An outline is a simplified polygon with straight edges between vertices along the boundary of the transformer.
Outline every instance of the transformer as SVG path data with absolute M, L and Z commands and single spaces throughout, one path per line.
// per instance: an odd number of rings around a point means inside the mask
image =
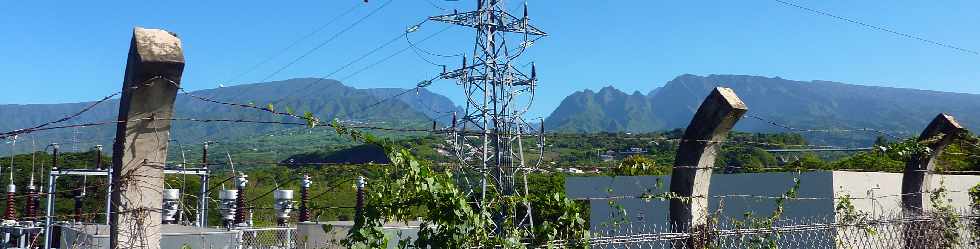
M 163 193 L 162 208 L 162 224 L 177 224 L 178 215 L 180 210 L 180 204 L 179 200 L 180 194 L 180 189 L 164 189 Z
M 274 193 L 274 201 L 275 199 L 274 207 L 276 214 L 277 224 L 280 226 L 285 226 L 289 219 L 289 215 L 293 208 L 295 203 L 293 200 L 293 190 L 276 190 Z
M 219 193 L 219 208 L 218 208 L 225 226 L 231 228 L 234 224 L 234 220 L 236 215 L 237 207 L 237 200 L 238 190 L 221 190 Z

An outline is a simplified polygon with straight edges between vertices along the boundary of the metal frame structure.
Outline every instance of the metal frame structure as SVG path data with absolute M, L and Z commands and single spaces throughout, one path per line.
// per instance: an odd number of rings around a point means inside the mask
M 31 244 L 32 236 L 39 234 L 42 228 L 35 226 L 25 226 L 21 224 L 15 224 L 11 225 L 4 225 L 0 226 L 2 243 L 0 243 L 0 249 L 11 249 L 15 248 L 19 249 L 36 248 Z M 10 246 L 12 241 L 13 246 Z
M 508 13 L 503 0 L 477 0 L 477 10 L 429 17 L 428 20 L 474 28 L 476 33 L 473 56 L 469 62 L 464 56 L 462 68 L 442 75 L 442 79 L 454 79 L 464 90 L 467 103 L 460 130 L 456 126 L 457 119 L 454 114 L 451 141 L 463 175 L 462 184 L 471 188 L 468 193 L 478 201 L 481 208 L 488 208 L 492 205 L 502 203 L 502 197 L 527 195 L 527 173 L 538 166 L 529 167 L 524 155 L 522 136 L 535 129 L 522 118 L 533 101 L 537 80 L 536 69 L 532 63 L 530 75 L 523 73 L 515 64 L 518 57 L 538 39 L 548 34 L 529 24 L 526 2 L 522 18 Z M 501 234 L 509 230 L 500 226 L 511 223 L 522 229 L 529 229 L 533 222 L 530 204 L 525 201 L 522 208 L 503 207 L 499 210 L 493 210 L 496 233 Z M 508 49 L 508 40 L 519 40 L 519 46 L 513 50 Z M 539 164 L 543 155 L 543 140 L 539 140 L 539 160 L 535 165 Z M 513 37 L 507 37 L 508 33 L 518 35 Z
M 48 190 L 45 217 L 45 228 L 44 232 L 45 240 L 45 249 L 50 249 L 52 224 L 53 222 L 54 194 L 50 194 L 56 192 L 56 186 L 57 178 L 64 176 L 102 176 L 109 177 L 112 173 L 112 166 L 105 169 L 60 169 L 54 168 L 49 172 L 48 181 Z M 207 192 L 207 187 L 206 183 L 208 176 L 208 168 L 165 168 L 163 174 L 197 175 L 201 177 L 202 181 L 201 189 L 203 194 Z M 106 216 L 109 217 L 112 203 L 111 198 L 106 198 Z M 203 195 L 198 198 L 199 205 L 206 207 L 207 198 Z M 198 210 L 198 218 L 206 218 L 207 209 Z M 107 197 L 111 194 L 113 187 L 111 180 L 106 190 Z M 199 222 L 198 227 L 206 227 L 206 222 Z M 106 225 L 109 223 L 107 218 Z

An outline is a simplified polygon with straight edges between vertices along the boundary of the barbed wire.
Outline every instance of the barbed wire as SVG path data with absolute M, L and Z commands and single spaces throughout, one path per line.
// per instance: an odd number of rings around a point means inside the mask
M 784 129 L 795 132 L 808 133 L 832 133 L 839 132 L 837 133 L 858 132 L 869 132 L 878 134 L 892 138 L 901 140 L 903 138 L 885 131 L 877 129 L 871 128 L 845 129 L 816 129 L 798 128 L 756 115 L 751 113 L 747 113 L 743 116 L 753 119 L 761 121 L 775 127 L 783 128 Z
M 72 120 L 95 108 L 97 106 L 124 93 L 133 91 L 143 87 L 151 87 L 157 80 L 166 79 L 164 76 L 154 76 L 142 82 L 132 84 L 123 87 L 123 90 L 110 94 L 77 111 L 62 118 L 37 125 L 32 127 L 19 129 L 0 133 L 0 139 L 4 139 L 8 137 L 15 136 L 21 134 L 25 134 L 45 128 L 50 125 L 56 124 Z M 82 126 L 66 126 L 66 128 L 79 127 L 84 127 Z M 172 84 L 176 85 L 176 82 L 167 80 Z
M 841 221 L 831 217 L 824 219 L 829 221 L 802 221 L 806 223 L 776 224 L 759 227 L 750 227 L 736 226 L 732 228 L 727 228 L 710 227 L 710 231 L 692 232 L 673 232 L 665 230 L 671 225 L 669 224 L 657 227 L 659 231 L 645 232 L 633 232 L 631 228 L 626 231 L 611 231 L 619 234 L 603 235 L 601 230 L 594 236 L 579 238 L 553 240 L 545 242 L 541 248 L 562 248 L 566 246 L 587 244 L 592 246 L 615 245 L 630 245 L 643 246 L 645 242 L 689 243 L 688 239 L 710 234 L 710 237 L 705 239 L 714 241 L 734 239 L 736 241 L 726 241 L 733 246 L 745 246 L 749 241 L 745 241 L 746 236 L 771 235 L 787 235 L 795 233 L 813 231 L 832 231 L 831 239 L 826 241 L 840 247 L 845 242 L 836 238 L 835 234 L 853 231 L 867 233 L 862 236 L 874 235 L 880 232 L 877 228 L 883 228 L 894 225 L 894 229 L 884 229 L 890 232 L 904 232 L 902 228 L 912 224 L 918 225 L 939 220 L 947 221 L 953 219 L 963 221 L 977 220 L 980 216 L 968 211 L 947 215 L 909 215 L 902 213 L 853 222 Z M 812 240 L 798 245 L 816 246 L 817 240 Z M 867 246 L 872 241 L 850 241 L 859 245 Z M 776 240 L 781 244 L 793 239 L 801 238 L 785 238 Z M 877 238 L 887 240 L 895 237 L 889 236 Z M 890 242 L 891 246 L 884 247 L 899 246 Z M 740 220 L 732 217 L 733 221 Z M 631 222 L 628 226 L 632 226 Z
M 186 121 L 206 123 L 239 123 L 262 124 L 293 125 L 291 126 L 308 126 L 309 123 L 274 121 L 249 120 L 245 119 L 209 119 L 187 118 L 156 118 L 151 117 L 147 118 L 140 118 L 121 121 L 114 120 L 108 121 L 100 121 L 60 126 L 56 126 L 33 129 L 22 129 L 14 131 L 0 133 L 0 139 L 3 139 L 18 135 L 41 131 L 81 127 L 87 127 L 105 125 L 112 125 L 122 123 L 140 121 Z M 427 129 L 406 129 L 385 127 L 373 126 L 350 126 L 349 128 L 359 129 L 391 131 L 412 132 L 430 132 L 433 130 Z M 332 128 L 334 126 L 329 123 L 317 123 L 324 124 Z
M 926 191 L 885 195 L 870 197 L 853 197 L 849 196 L 833 197 L 796 197 L 785 195 L 763 195 L 741 194 L 708 195 L 684 196 L 678 196 L 672 192 L 652 193 L 647 193 L 636 195 L 613 195 L 601 197 L 575 197 L 569 198 L 575 200 L 609 200 L 632 199 L 641 199 L 645 200 L 658 199 L 668 200 L 669 199 L 676 199 L 688 201 L 694 199 L 705 199 L 712 198 L 716 199 L 735 198 L 767 199 L 802 200 L 841 200 L 845 199 L 854 200 L 865 200 L 863 199 L 873 200 L 906 196 L 915 195 L 939 193 L 965 193 L 969 191 L 947 190 L 941 191 Z

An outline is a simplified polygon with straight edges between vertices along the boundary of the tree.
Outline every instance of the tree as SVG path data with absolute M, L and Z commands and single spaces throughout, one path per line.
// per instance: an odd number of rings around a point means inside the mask
M 626 176 L 647 175 L 664 175 L 669 173 L 671 169 L 670 167 L 665 167 L 659 166 L 652 160 L 642 155 L 632 155 L 627 157 L 612 171 L 616 175 Z

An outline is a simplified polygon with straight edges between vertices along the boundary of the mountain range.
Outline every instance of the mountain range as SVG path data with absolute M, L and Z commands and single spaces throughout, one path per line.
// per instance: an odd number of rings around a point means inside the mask
M 968 128 L 980 128 L 980 95 L 848 84 L 825 81 L 801 81 L 746 75 L 715 75 L 701 76 L 685 74 L 677 77 L 663 86 L 645 94 L 640 92 L 626 93 L 610 86 L 597 91 L 585 90 L 568 95 L 544 122 L 548 131 L 578 133 L 609 132 L 643 132 L 685 128 L 705 96 L 717 85 L 732 88 L 749 108 L 748 116 L 738 123 L 736 130 L 756 132 L 787 132 L 786 127 L 821 130 L 872 129 L 903 137 L 915 135 L 939 112 L 950 113 Z M 393 127 L 428 127 L 433 120 L 448 124 L 453 111 L 460 112 L 460 108 L 447 97 L 422 89 L 416 90 L 392 88 L 359 89 L 347 86 L 335 80 L 308 78 L 240 85 L 196 91 L 191 94 L 228 102 L 250 103 L 260 106 L 272 104 L 279 109 L 288 108 L 300 113 L 308 111 L 325 120 L 337 119 Z M 269 124 L 234 124 L 175 121 L 171 136 L 182 143 L 196 143 L 206 140 L 230 140 L 281 131 L 285 127 Z M 94 102 L 57 104 L 0 105 L 0 117 L 5 117 L 5 122 L 0 122 L 0 132 L 29 127 L 66 116 Z M 179 93 L 175 106 L 175 117 L 206 119 L 241 119 L 265 121 L 297 121 L 261 112 L 204 102 Z M 38 144 L 53 142 L 87 147 L 96 144 L 111 144 L 115 126 L 103 125 L 83 128 L 41 132 L 35 136 Z M 114 120 L 118 109 L 118 99 L 110 99 L 64 125 Z M 864 142 L 882 134 L 866 132 L 853 140 Z M 821 136 L 848 137 L 849 134 L 822 134 L 808 134 L 820 140 Z
M 826 81 L 797 81 L 778 78 L 741 75 L 719 75 L 699 76 L 686 74 L 679 76 L 647 94 L 636 92 L 629 94 L 608 86 L 596 92 L 589 90 L 580 91 L 568 96 L 544 122 L 552 130 L 571 132 L 624 131 L 639 132 L 664 130 L 686 127 L 703 100 L 714 88 L 720 86 L 732 88 L 749 108 L 748 116 L 736 124 L 736 130 L 755 132 L 787 132 L 789 127 L 804 130 L 875 130 L 901 137 L 916 135 L 940 112 L 950 113 L 968 128 L 980 128 L 980 95 L 885 87 L 856 85 Z M 862 141 L 882 133 L 863 131 Z M 849 134 L 808 134 L 812 136 L 846 136 Z

